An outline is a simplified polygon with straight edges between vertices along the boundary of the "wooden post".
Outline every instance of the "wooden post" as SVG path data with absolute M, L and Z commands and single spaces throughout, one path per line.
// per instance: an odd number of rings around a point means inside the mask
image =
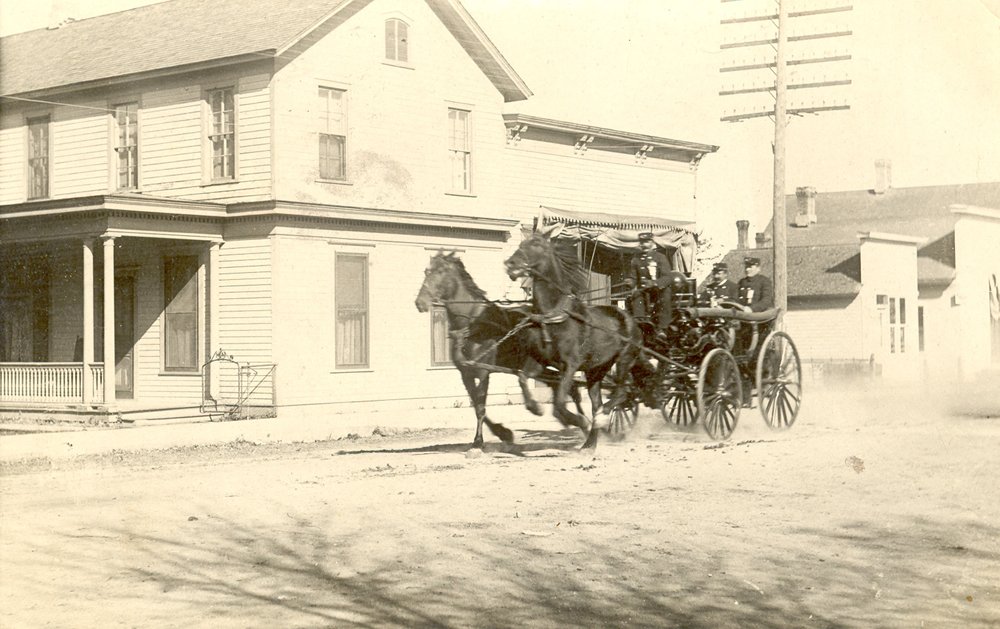
M 116 402 L 115 351 L 115 301 L 114 296 L 115 270 L 114 253 L 115 241 L 114 237 L 103 237 L 103 254 L 104 272 L 103 300 L 104 318 L 103 325 L 104 345 L 103 350 L 104 372 L 104 405 L 110 408 Z
M 209 249 L 207 269 L 208 281 L 207 297 L 208 307 L 208 335 L 209 339 L 208 352 L 208 360 L 212 357 L 217 350 L 221 348 L 220 340 L 219 301 L 219 276 L 220 268 L 219 264 L 221 242 L 212 242 Z M 220 394 L 220 363 L 216 362 L 209 365 L 209 394 L 214 402 L 218 402 Z
M 83 306 L 82 337 L 83 341 L 82 352 L 82 403 L 87 404 L 92 401 L 93 393 L 93 379 L 91 369 L 91 364 L 94 358 L 94 274 L 93 239 L 83 239 Z
M 779 310 L 779 317 L 775 324 L 778 329 L 783 329 L 783 317 L 787 310 L 787 259 L 786 240 L 787 226 L 785 206 L 785 134 L 787 121 L 786 106 L 786 80 L 785 51 L 787 47 L 787 28 L 788 12 L 785 0 L 778 0 L 778 32 L 776 54 L 774 128 L 773 156 L 774 160 L 773 193 L 773 274 L 775 305 Z

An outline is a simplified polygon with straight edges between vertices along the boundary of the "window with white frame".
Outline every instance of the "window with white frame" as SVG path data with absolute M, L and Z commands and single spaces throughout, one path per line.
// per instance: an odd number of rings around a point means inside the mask
M 441 306 L 434 306 L 431 310 L 431 364 L 435 366 L 451 364 L 451 342 L 449 334 L 449 328 L 446 309 Z
M 467 193 L 471 192 L 471 150 L 469 126 L 470 118 L 469 111 L 453 108 L 449 108 L 448 112 L 449 122 L 449 149 L 450 171 L 451 175 L 450 188 L 453 192 Z
M 211 180 L 235 179 L 235 139 L 236 119 L 234 92 L 234 88 L 217 88 L 209 91 L 207 96 L 210 114 L 209 131 L 208 138 L 211 151 Z
M 880 294 L 876 297 L 876 304 L 879 320 L 881 346 L 892 354 L 906 352 L 906 299 Z
M 115 187 L 119 190 L 132 190 L 138 188 L 138 124 L 137 120 L 138 108 L 138 102 L 113 105 L 116 129 L 115 149 L 117 174 Z
M 28 138 L 28 182 L 27 199 L 34 199 L 48 198 L 49 194 L 50 171 L 49 167 L 50 155 L 50 116 L 27 118 Z
M 194 255 L 167 256 L 164 260 L 163 366 L 165 371 L 195 371 L 199 368 L 198 349 L 198 257 Z
M 324 87 L 320 87 L 318 92 L 319 102 L 319 178 L 331 180 L 346 180 L 346 144 L 347 134 L 346 111 L 346 94 L 345 90 Z
M 335 257 L 335 309 L 336 313 L 335 352 L 337 368 L 358 368 L 367 367 L 369 362 L 368 339 L 368 258 L 367 254 L 337 253 Z
M 385 59 L 405 63 L 409 63 L 408 52 L 408 27 L 407 23 L 397 18 L 390 18 L 385 21 Z

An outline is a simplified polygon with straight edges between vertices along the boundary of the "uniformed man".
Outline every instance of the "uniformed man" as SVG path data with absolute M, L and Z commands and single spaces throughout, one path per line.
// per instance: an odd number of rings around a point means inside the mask
M 713 265 L 711 279 L 704 287 L 700 296 L 700 302 L 708 304 L 713 307 L 717 307 L 722 302 L 739 302 L 739 291 L 737 285 L 733 281 L 728 278 L 728 265 L 725 263 L 717 263 Z
M 653 316 L 654 312 L 649 312 L 648 304 L 656 304 L 657 326 L 664 330 L 670 322 L 671 312 L 669 283 L 673 275 L 670 264 L 665 255 L 657 251 L 652 232 L 643 232 L 638 235 L 639 249 L 631 260 L 629 277 L 625 280 L 630 286 L 638 290 L 632 297 L 633 314 L 638 317 Z
M 760 312 L 774 308 L 773 288 L 770 279 L 760 273 L 760 259 L 755 257 L 745 257 L 744 262 L 746 276 L 740 280 L 738 287 L 739 295 L 739 301 L 745 312 Z

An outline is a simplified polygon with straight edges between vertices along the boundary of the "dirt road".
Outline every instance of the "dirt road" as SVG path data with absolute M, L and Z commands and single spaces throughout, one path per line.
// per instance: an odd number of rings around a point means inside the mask
M 469 451 L 470 431 L 430 431 L 399 437 L 289 445 L 235 444 L 101 457 L 64 463 L 58 470 L 6 468 L 0 491 L 0 627 L 1000 627 L 1000 419 L 951 417 L 928 402 L 902 396 L 852 397 L 812 395 L 792 432 L 771 434 L 756 414 L 746 412 L 732 442 L 717 447 L 699 430 L 677 431 L 648 410 L 626 442 L 602 442 L 594 456 L 577 454 L 578 433 L 557 430 L 518 431 L 516 446 Z

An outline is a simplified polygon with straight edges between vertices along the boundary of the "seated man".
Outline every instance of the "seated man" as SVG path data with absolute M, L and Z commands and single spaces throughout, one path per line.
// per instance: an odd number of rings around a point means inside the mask
M 716 263 L 713 267 L 711 280 L 704 286 L 699 298 L 699 302 L 714 307 L 718 307 L 721 302 L 737 302 L 739 299 L 739 291 L 736 284 L 728 278 L 728 265 L 725 263 Z
M 740 280 L 738 287 L 739 291 L 739 302 L 743 308 L 744 312 L 761 312 L 774 308 L 774 298 L 772 285 L 770 279 L 760 273 L 760 259 L 755 257 L 745 257 L 744 262 L 746 276 Z M 752 324 L 743 323 L 736 340 L 736 347 L 733 353 L 751 353 L 756 350 Z M 760 343 L 766 336 L 770 329 L 770 324 L 762 322 L 756 325 L 757 338 L 756 344 Z M 744 382 L 744 396 L 749 403 L 751 386 L 748 382 Z
M 674 275 L 669 262 L 663 254 L 657 250 L 651 231 L 638 234 L 640 249 L 634 254 L 630 264 L 629 276 L 625 280 L 628 285 L 637 290 L 631 297 L 632 312 L 637 318 L 656 317 L 654 324 L 662 331 L 669 325 L 672 310 L 670 283 Z
M 761 312 L 773 308 L 774 304 L 773 288 L 770 279 L 760 273 L 760 259 L 755 257 L 745 257 L 744 262 L 746 276 L 740 280 L 738 287 L 739 295 L 739 301 L 745 312 Z

